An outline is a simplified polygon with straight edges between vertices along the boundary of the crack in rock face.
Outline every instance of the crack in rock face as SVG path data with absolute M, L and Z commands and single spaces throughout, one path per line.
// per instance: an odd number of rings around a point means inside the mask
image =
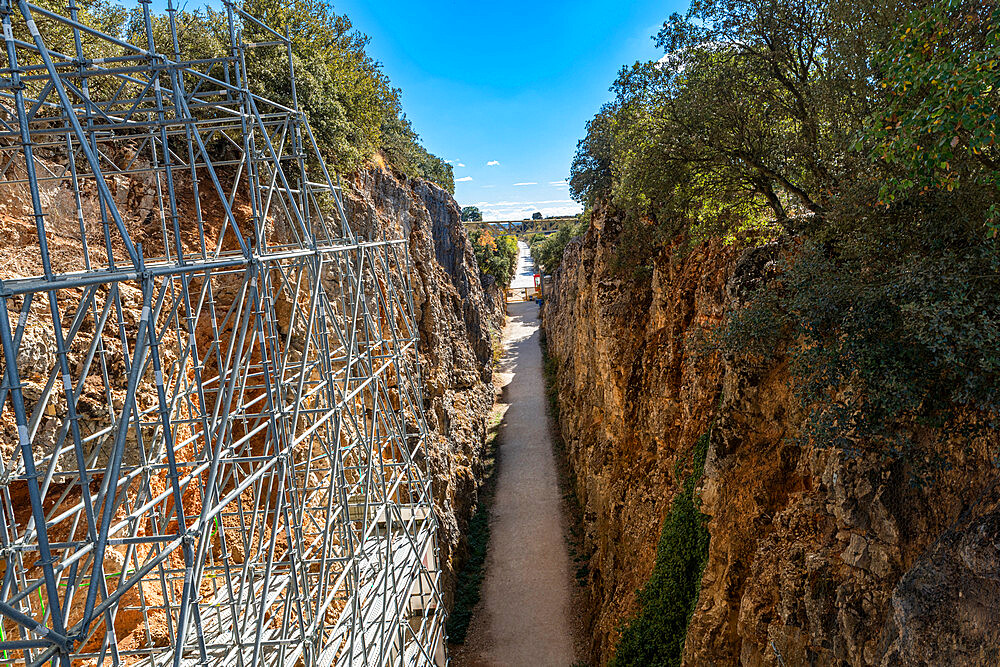
M 399 178 L 386 169 L 373 166 L 358 172 L 344 190 L 345 212 L 354 231 L 369 238 L 407 238 L 411 264 L 411 280 L 418 331 L 426 418 L 431 432 L 426 445 L 427 463 L 440 525 L 439 542 L 445 604 L 452 606 L 456 572 L 466 554 L 465 537 L 485 468 L 487 417 L 494 401 L 492 332 L 502 329 L 505 316 L 505 292 L 498 286 L 482 278 L 455 199 L 446 191 L 424 180 Z

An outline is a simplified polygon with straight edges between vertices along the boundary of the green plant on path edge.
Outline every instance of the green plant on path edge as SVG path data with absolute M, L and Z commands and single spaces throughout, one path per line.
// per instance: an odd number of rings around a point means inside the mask
M 671 666 L 680 665 L 688 625 L 698 599 L 702 575 L 708 554 L 709 538 L 705 516 L 700 511 L 700 500 L 694 491 L 703 473 L 711 432 L 711 427 L 700 437 L 694 448 L 692 472 L 683 483 L 682 492 L 674 499 L 670 513 L 664 522 L 658 547 L 656 563 L 650 578 L 639 594 L 640 613 L 623 627 L 611 667 L 651 666 Z

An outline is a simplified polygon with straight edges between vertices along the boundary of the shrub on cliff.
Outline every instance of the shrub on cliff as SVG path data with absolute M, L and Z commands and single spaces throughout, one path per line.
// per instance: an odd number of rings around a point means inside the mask
M 881 85 L 887 92 L 887 108 L 874 117 L 868 136 L 874 140 L 873 154 L 877 159 L 895 167 L 879 191 L 884 201 L 894 201 L 915 193 L 987 187 L 995 199 L 1000 181 L 1000 145 L 997 141 L 1000 119 L 995 112 L 1000 100 L 1000 6 L 966 0 L 944 0 L 912 13 L 898 39 L 890 41 L 881 57 L 888 65 Z M 988 220 L 993 236 L 1000 227 L 1000 208 L 991 201 Z
M 937 465 L 935 452 L 917 449 L 921 430 L 931 425 L 953 435 L 974 435 L 978 429 L 996 427 L 988 418 L 970 420 L 970 409 L 987 415 L 1000 413 L 1000 239 L 983 237 L 982 217 L 962 213 L 967 204 L 946 191 L 923 203 L 919 211 L 863 209 L 853 227 L 823 241 L 808 239 L 781 262 L 773 279 L 750 297 L 748 308 L 732 313 L 718 333 L 722 349 L 734 354 L 766 355 L 784 340 L 791 358 L 796 390 L 807 416 L 801 440 L 852 452 L 871 448 L 914 465 L 919 477 Z
M 321 149 L 341 170 L 352 170 L 377 151 L 382 150 L 392 166 L 408 177 L 416 176 L 426 178 L 453 192 L 454 186 L 451 166 L 425 150 L 401 109 L 400 90 L 394 87 L 378 62 L 367 53 L 368 37 L 355 29 L 348 16 L 335 13 L 329 4 L 320 0 L 243 0 L 244 9 L 280 33 L 288 32 L 292 37 L 296 74 L 296 91 L 300 105 L 306 113 Z M 283 60 L 286 53 L 277 49 L 251 49 L 247 64 L 252 83 L 262 87 L 264 95 L 287 103 L 291 101 L 291 84 Z M 252 25 L 247 25 L 248 39 L 271 39 Z
M 688 625 L 700 591 L 702 573 L 708 553 L 709 534 L 705 523 L 707 519 L 698 509 L 700 503 L 694 490 L 702 475 L 710 436 L 710 431 L 699 439 L 694 449 L 692 474 L 684 481 L 681 493 L 675 498 L 670 513 L 664 521 L 654 569 L 647 584 L 638 594 L 641 609 L 638 615 L 624 627 L 610 667 L 663 667 L 680 665 Z
M 720 333 L 730 351 L 772 354 L 782 340 L 791 351 L 796 385 L 808 416 L 803 440 L 850 450 L 869 448 L 923 465 L 933 462 L 934 452 L 914 452 L 917 430 L 928 425 L 956 430 L 960 413 L 1000 414 L 1000 245 L 996 239 L 1000 169 L 997 73 L 1000 69 L 1000 7 L 973 1 L 874 3 L 859 0 L 756 3 L 745 0 L 695 0 L 686 16 L 672 15 L 657 37 L 665 58 L 623 69 L 614 86 L 615 101 L 600 110 L 579 145 L 571 180 L 573 194 L 584 203 L 606 199 L 624 215 L 615 245 L 621 268 L 649 267 L 661 260 L 666 245 L 680 237 L 693 244 L 710 237 L 748 246 L 781 239 L 785 254 L 764 288 L 741 299 L 747 309 L 734 315 Z
M 557 232 L 548 235 L 536 234 L 530 241 L 531 252 L 534 259 L 546 274 L 550 274 L 556 270 L 561 262 L 566 247 L 570 241 L 586 231 L 587 224 L 586 217 L 574 222 L 570 221 L 561 223 Z
M 429 153 L 419 142 L 419 135 L 414 131 L 410 122 L 404 115 L 390 115 L 382 125 L 382 149 L 390 164 L 404 175 L 410 178 L 415 177 L 427 179 L 437 184 L 453 195 L 455 189 L 453 167 L 440 158 Z
M 428 178 L 451 192 L 455 191 L 451 166 L 424 149 L 401 109 L 400 90 L 394 87 L 378 62 L 367 53 L 369 38 L 352 27 L 351 20 L 320 0 L 243 0 L 240 7 L 281 34 L 290 35 L 295 73 L 295 92 L 300 108 L 306 113 L 322 156 L 340 171 L 351 171 L 379 151 L 385 154 L 391 166 L 406 176 Z M 208 7 L 191 11 L 179 10 L 175 14 L 181 59 L 194 60 L 228 56 L 229 25 L 226 13 Z M 247 49 L 245 76 L 253 93 L 292 107 L 292 84 L 284 46 Z M 80 23 L 117 37 L 123 37 L 142 47 L 147 43 L 141 8 L 128 10 L 107 0 L 82 0 Z M 153 15 L 153 38 L 158 51 L 172 56 L 173 49 L 166 12 Z M 44 28 L 49 47 L 67 53 L 73 53 L 72 31 L 50 25 Z M 237 18 L 237 26 L 246 42 L 268 42 L 274 37 L 252 22 Z M 65 12 L 64 3 L 57 0 L 40 0 L 40 5 L 60 14 Z M 102 43 L 106 59 L 124 54 L 123 49 Z M 15 21 L 15 31 L 21 39 L 31 40 L 22 21 Z M 227 142 L 216 136 L 208 148 L 224 150 Z M 83 32 L 84 43 L 95 40 Z M 214 76 L 222 76 L 217 68 L 209 72 Z M 99 95 L 116 95 L 114 89 Z M 107 85 L 98 80 L 91 85 Z

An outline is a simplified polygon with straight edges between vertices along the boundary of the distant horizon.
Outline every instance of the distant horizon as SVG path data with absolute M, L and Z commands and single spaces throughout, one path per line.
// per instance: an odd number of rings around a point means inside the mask
M 530 215 L 523 218 L 502 218 L 494 220 L 488 220 L 484 218 L 482 221 L 464 221 L 469 223 L 490 222 L 529 222 L 533 220 Z M 570 219 L 579 217 L 582 213 L 582 209 L 580 213 L 561 215 L 543 215 L 543 220 L 564 219 Z
M 346 14 L 354 28 L 371 38 L 365 51 L 380 63 L 391 84 L 401 90 L 402 109 L 425 148 L 454 167 L 455 197 L 460 206 L 478 206 L 486 221 L 525 219 L 538 210 L 546 216 L 578 215 L 584 208 L 570 197 L 568 179 L 577 143 L 586 133 L 586 124 L 613 96 L 610 89 L 620 69 L 638 61 L 659 60 L 663 54 L 652 39 L 672 12 L 686 10 L 690 0 L 671 0 L 661 3 L 645 0 L 624 4 L 606 1 L 533 3 L 518 1 L 501 6 L 472 5 L 457 7 L 439 0 L 431 0 L 419 5 L 392 0 L 380 3 L 347 0 L 329 3 L 337 14 Z M 219 0 L 183 0 L 174 3 L 191 10 L 204 5 L 219 8 Z M 153 9 L 163 10 L 167 0 L 153 0 Z

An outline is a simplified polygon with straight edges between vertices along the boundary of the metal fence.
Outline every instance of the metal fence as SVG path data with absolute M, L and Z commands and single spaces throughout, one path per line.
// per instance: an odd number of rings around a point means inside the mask
M 160 19 L 141 3 L 144 40 L 134 44 L 81 23 L 73 0 L 63 15 L 21 0 L 0 0 L 6 60 L 0 63 L 0 239 L 0 339 L 3 349 L 0 426 L 0 664 L 61 664 L 364 665 L 442 663 L 444 653 L 434 510 L 423 466 L 425 435 L 408 256 L 402 239 L 359 239 L 349 228 L 335 184 L 296 103 L 291 41 L 230 4 L 224 5 L 228 42 L 223 56 L 184 61 L 174 6 Z M 245 62 L 252 49 L 277 49 L 289 69 L 292 103 L 280 104 L 252 91 Z

